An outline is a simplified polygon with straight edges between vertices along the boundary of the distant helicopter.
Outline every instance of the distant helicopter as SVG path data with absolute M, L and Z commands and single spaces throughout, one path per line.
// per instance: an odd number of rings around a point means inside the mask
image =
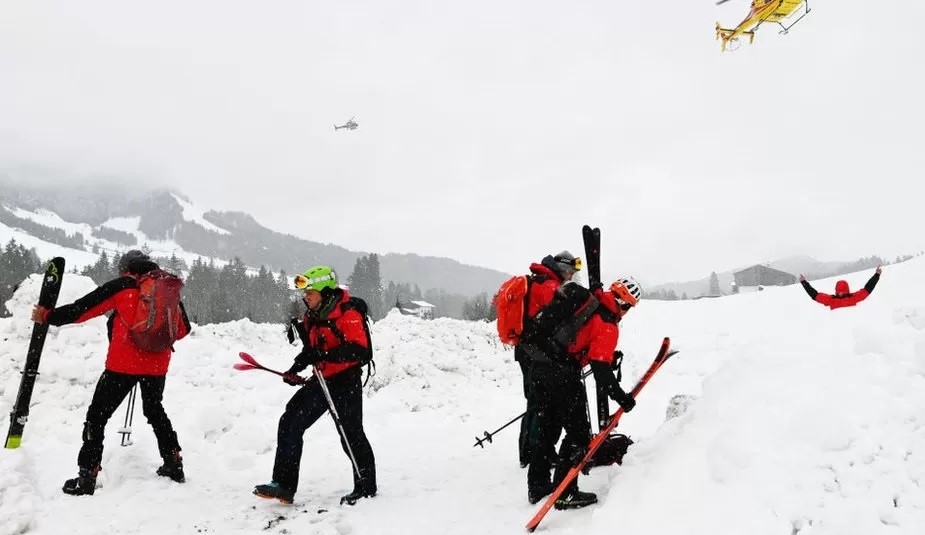
M 349 130 L 353 130 L 357 128 L 358 124 L 354 121 L 354 117 L 353 117 L 343 125 L 339 126 L 335 124 L 334 127 L 335 131 L 344 128 Z

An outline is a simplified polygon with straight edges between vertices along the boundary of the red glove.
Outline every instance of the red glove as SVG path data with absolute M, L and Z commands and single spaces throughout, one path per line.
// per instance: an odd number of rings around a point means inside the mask
M 50 309 L 37 305 L 33 308 L 32 319 L 34 322 L 42 324 L 47 323 L 47 319 L 51 312 L 51 309 Z

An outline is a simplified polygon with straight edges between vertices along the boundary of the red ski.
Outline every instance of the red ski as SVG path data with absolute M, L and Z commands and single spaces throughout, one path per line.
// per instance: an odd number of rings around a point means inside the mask
M 533 532 L 564 491 L 577 477 L 581 470 L 592 458 L 597 450 L 604 442 L 610 433 L 617 425 L 624 412 L 621 406 L 612 416 L 607 426 L 603 429 L 591 440 L 587 452 L 581 461 L 568 472 L 564 478 L 526 526 L 528 532 Z M 654 361 L 630 393 L 634 399 L 657 371 L 671 356 L 677 353 L 677 351 L 670 351 L 670 337 L 665 337 Z

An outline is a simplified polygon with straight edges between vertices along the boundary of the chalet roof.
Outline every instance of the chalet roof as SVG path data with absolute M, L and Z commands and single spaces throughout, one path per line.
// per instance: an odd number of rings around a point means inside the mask
M 780 270 L 761 264 L 757 264 L 752 266 L 751 266 L 735 272 L 734 275 L 742 274 L 747 272 L 756 271 L 760 271 L 766 273 L 771 273 L 785 276 L 796 277 L 793 274 Z

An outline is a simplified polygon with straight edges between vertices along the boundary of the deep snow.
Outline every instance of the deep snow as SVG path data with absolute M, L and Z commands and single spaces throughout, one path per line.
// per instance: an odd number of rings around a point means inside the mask
M 525 472 L 517 464 L 515 425 L 499 434 L 484 450 L 472 447 L 475 436 L 500 425 L 523 410 L 519 372 L 510 352 L 497 343 L 492 324 L 446 320 L 429 321 L 393 314 L 372 326 L 378 372 L 366 389 L 366 428 L 378 460 L 380 494 L 353 507 L 338 506 L 338 497 L 351 488 L 350 464 L 340 449 L 333 423 L 325 417 L 307 432 L 300 491 L 292 508 L 252 497 L 251 486 L 270 480 L 277 419 L 294 390 L 269 373 L 232 371 L 238 351 L 246 350 L 269 367 L 286 368 L 299 349 L 286 343 L 282 327 L 245 321 L 196 327 L 192 336 L 177 344 L 164 401 L 183 445 L 188 482 L 180 486 L 153 474 L 159 462 L 153 436 L 137 407 L 132 447 L 120 447 L 117 431 L 125 414 L 121 407 L 109 424 L 100 483 L 95 496 L 74 498 L 59 491 L 64 479 L 75 476 L 82 421 L 106 355 L 104 319 L 50 331 L 21 449 L 0 451 L 0 533 L 323 533 L 342 534 L 519 533 L 536 508 L 526 502 Z M 636 440 L 622 467 L 597 468 L 580 480 L 583 489 L 599 493 L 601 504 L 579 511 L 551 511 L 538 532 L 597 534 L 917 534 L 925 532 L 925 291 L 925 258 L 887 267 L 872 297 L 855 308 L 831 311 L 811 301 L 799 285 L 697 302 L 643 302 L 623 321 L 620 346 L 626 354 L 623 386 L 630 387 L 650 362 L 662 337 L 668 335 L 681 353 L 666 364 L 640 396 L 638 408 L 623 418 L 619 429 Z M 31 277 L 8 304 L 15 317 L 0 320 L 0 426 L 6 430 L 32 325 L 27 317 L 38 291 L 38 276 Z M 87 278 L 66 275 L 60 303 L 68 302 L 95 287 Z M 666 421 L 668 401 L 678 393 L 694 396 L 683 414 Z M 860 288 L 872 272 L 847 276 L 853 288 Z M 835 279 L 813 282 L 819 291 L 831 291 Z

